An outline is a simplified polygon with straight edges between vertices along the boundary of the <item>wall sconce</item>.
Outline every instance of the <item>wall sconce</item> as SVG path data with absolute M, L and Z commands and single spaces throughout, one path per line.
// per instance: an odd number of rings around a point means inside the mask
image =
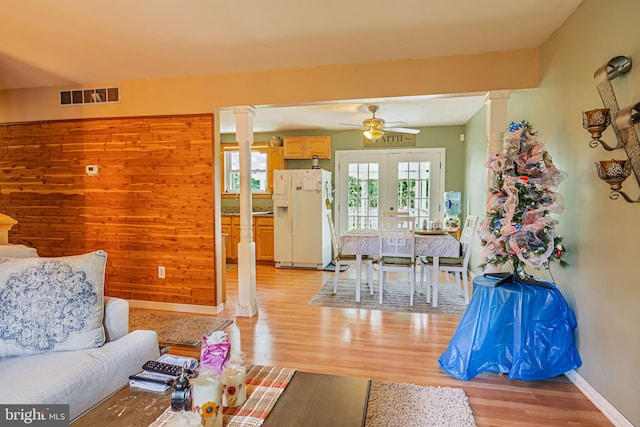
M 583 112 L 583 127 L 591 133 L 592 139 L 589 144 L 592 148 L 597 147 L 599 142 L 607 151 L 622 147 L 610 147 L 605 142 L 600 139 L 605 129 L 610 125 L 611 121 L 609 113 L 609 108 L 605 108 L 601 109 L 596 109 Z
M 613 160 L 601 161 L 595 163 L 597 172 L 599 177 L 610 185 L 612 192 L 618 193 L 622 193 L 624 198 L 625 196 L 621 191 L 622 182 L 630 175 L 631 171 L 630 163 L 626 160 Z
M 596 170 L 599 177 L 610 185 L 611 190 L 609 198 L 615 200 L 622 196 L 628 203 L 640 203 L 640 197 L 635 200 L 628 196 L 622 189 L 622 183 L 632 172 L 636 175 L 636 180 L 640 185 L 640 141 L 634 125 L 640 121 L 640 103 L 627 107 L 622 110 L 619 109 L 611 81 L 631 70 L 631 59 L 624 56 L 618 56 L 613 58 L 606 64 L 597 69 L 594 75 L 596 85 L 605 108 L 591 110 L 583 112 L 583 127 L 590 132 L 592 139 L 589 144 L 593 149 L 600 144 L 605 150 L 610 151 L 621 148 L 625 150 L 628 160 L 609 160 L 596 162 Z M 601 140 L 602 133 L 611 123 L 617 139 L 615 146 L 610 146 Z

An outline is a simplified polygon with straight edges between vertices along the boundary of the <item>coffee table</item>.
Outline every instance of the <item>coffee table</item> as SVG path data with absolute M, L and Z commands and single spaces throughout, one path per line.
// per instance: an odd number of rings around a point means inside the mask
M 302 425 L 306 427 L 364 427 L 370 383 L 369 379 L 310 373 L 297 370 L 264 423 L 264 427 L 298 427 Z M 157 419 L 170 405 L 170 390 L 162 393 L 130 388 L 128 384 L 71 423 L 72 427 L 93 427 L 98 425 L 102 427 L 147 426 Z

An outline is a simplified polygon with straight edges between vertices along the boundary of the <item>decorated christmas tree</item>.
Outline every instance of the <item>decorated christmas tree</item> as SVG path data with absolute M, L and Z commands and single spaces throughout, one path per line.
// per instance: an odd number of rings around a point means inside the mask
M 558 221 L 551 217 L 551 213 L 561 214 L 564 209 L 563 197 L 556 191 L 558 186 L 566 177 L 566 173 L 556 168 L 531 124 L 522 120 L 521 124 L 511 123 L 508 134 L 505 139 L 503 152 L 489 156 L 486 165 L 493 173 L 490 185 L 486 216 L 478 228 L 482 247 L 483 268 L 488 265 L 499 266 L 510 263 L 513 272 L 496 276 L 503 278 L 502 282 L 510 282 L 517 281 L 534 284 L 540 284 L 527 275 L 523 268 L 529 266 L 535 269 L 542 267 L 548 268 L 551 261 L 559 261 L 561 265 L 567 265 L 564 257 L 566 253 L 561 237 L 556 234 L 555 227 Z

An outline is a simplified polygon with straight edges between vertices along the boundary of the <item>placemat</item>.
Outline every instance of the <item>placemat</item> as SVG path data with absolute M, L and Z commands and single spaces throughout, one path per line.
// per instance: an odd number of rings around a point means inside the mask
M 235 408 L 223 408 L 223 426 L 228 427 L 260 427 L 275 405 L 279 397 L 284 391 L 296 371 L 295 369 L 253 365 L 247 373 L 247 399 L 243 405 Z M 163 427 L 176 413 L 169 408 L 148 427 Z

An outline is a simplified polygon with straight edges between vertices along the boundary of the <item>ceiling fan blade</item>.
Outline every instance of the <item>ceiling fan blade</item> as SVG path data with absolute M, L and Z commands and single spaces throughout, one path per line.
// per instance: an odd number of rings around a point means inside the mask
M 416 129 L 407 128 L 393 127 L 385 127 L 381 129 L 385 131 L 386 131 L 402 133 L 415 134 L 421 133 L 420 132 L 420 130 Z
M 363 125 L 361 124 L 342 123 L 337 123 L 340 125 L 346 126 L 350 126 L 354 127 L 363 128 Z

